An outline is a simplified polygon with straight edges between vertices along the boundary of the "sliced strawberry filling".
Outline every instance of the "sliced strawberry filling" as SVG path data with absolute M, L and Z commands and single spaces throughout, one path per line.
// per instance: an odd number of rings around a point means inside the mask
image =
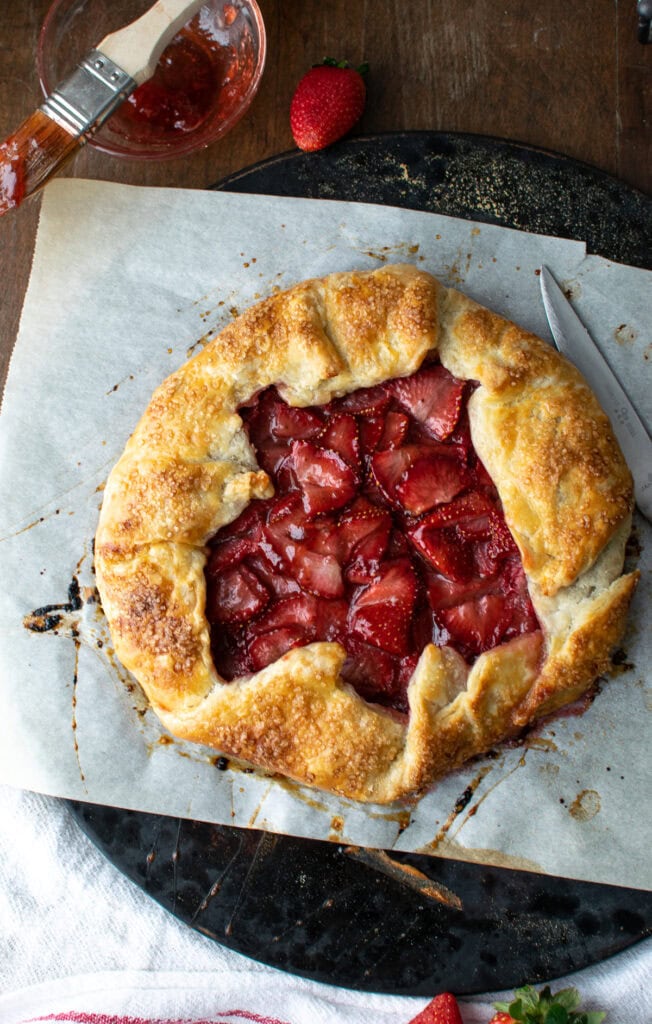
M 337 641 L 347 650 L 342 675 L 365 699 L 407 711 L 406 690 L 423 648 L 429 643 L 453 646 L 470 664 L 483 652 L 514 637 L 538 628 L 518 550 L 505 522 L 498 493 L 472 445 L 465 404 L 474 386 L 456 379 L 438 363 L 430 362 L 410 377 L 359 390 L 318 408 L 294 408 L 285 403 L 275 388 L 269 388 L 240 413 L 260 463 L 274 481 L 275 497 L 252 502 L 234 522 L 219 531 L 209 546 L 206 615 L 211 625 L 212 652 L 217 671 L 227 680 L 261 670 L 288 651 L 316 641 Z

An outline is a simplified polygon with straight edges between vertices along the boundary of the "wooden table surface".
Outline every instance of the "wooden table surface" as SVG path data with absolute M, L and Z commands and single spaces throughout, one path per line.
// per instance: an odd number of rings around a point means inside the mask
M 307 68 L 327 55 L 370 64 L 367 108 L 353 134 L 409 129 L 476 132 L 531 144 L 581 159 L 648 193 L 652 191 L 652 47 L 637 42 L 636 0 L 476 0 L 471 4 L 455 0 L 357 0 L 259 0 L 267 29 L 268 59 L 260 90 L 248 114 L 225 139 L 187 159 L 158 163 L 125 162 L 85 147 L 67 174 L 138 184 L 202 188 L 243 167 L 294 147 L 287 114 L 294 86 Z M 0 138 L 6 137 L 42 101 L 35 66 L 37 36 L 51 0 L 18 0 L 4 9 L 0 31 Z M 0 390 L 4 380 L 27 283 L 40 200 L 34 199 L 0 219 Z

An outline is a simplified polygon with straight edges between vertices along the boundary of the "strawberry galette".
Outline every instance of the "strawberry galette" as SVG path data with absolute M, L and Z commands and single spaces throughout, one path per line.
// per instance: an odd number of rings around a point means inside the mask
M 637 574 L 623 574 L 624 549 L 631 522 L 632 482 L 606 417 L 579 374 L 547 344 L 410 266 L 391 266 L 375 272 L 338 274 L 302 283 L 251 308 L 159 387 L 108 481 L 95 546 L 98 586 L 118 655 L 141 683 L 156 713 L 172 733 L 301 781 L 357 800 L 386 802 L 422 792 L 436 777 L 517 732 L 534 719 L 578 698 L 610 664 L 610 654 L 621 635 Z

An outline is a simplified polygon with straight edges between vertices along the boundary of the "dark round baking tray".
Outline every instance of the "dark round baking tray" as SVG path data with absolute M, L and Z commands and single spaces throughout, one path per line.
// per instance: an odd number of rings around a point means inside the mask
M 412 854 L 390 854 L 394 864 L 342 845 L 74 802 L 71 810 L 84 832 L 120 870 L 186 924 L 230 948 L 269 965 L 322 982 L 368 991 L 429 996 L 445 988 L 463 995 L 549 980 L 604 959 L 652 933 L 652 893 Z M 419 132 L 352 138 L 316 155 L 293 151 L 241 171 L 215 186 L 222 190 L 382 203 L 585 240 L 589 252 L 638 266 L 651 265 L 652 200 L 591 167 L 565 157 L 505 141 L 471 135 Z M 434 899 L 426 885 L 413 886 L 414 868 L 461 899 L 462 910 Z
M 379 203 L 496 224 L 541 234 L 571 238 L 586 242 L 587 251 L 621 263 L 652 269 L 652 198 L 593 167 L 569 157 L 506 140 L 471 134 L 435 132 L 397 132 L 346 140 L 326 150 L 309 154 L 294 150 L 231 175 L 217 186 L 221 190 Z

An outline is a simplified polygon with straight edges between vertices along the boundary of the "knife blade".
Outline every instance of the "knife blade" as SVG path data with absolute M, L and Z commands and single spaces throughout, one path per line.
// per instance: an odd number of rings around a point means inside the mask
M 611 421 L 614 432 L 633 476 L 636 504 L 646 518 L 652 522 L 652 441 L 636 410 L 605 359 L 548 268 L 542 265 L 540 277 L 541 293 L 549 325 L 557 348 L 579 369 Z

